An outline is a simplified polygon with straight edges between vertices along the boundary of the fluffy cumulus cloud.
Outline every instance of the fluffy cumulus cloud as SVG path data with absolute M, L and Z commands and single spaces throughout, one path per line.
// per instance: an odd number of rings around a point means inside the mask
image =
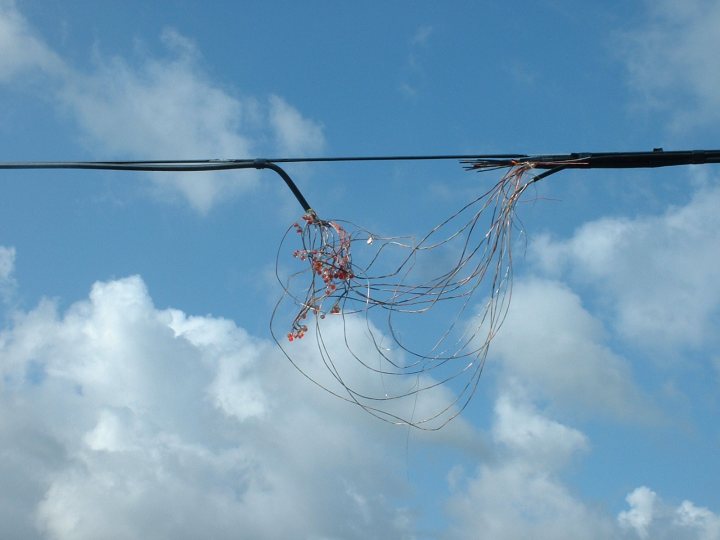
M 253 337 L 227 319 L 191 316 L 175 309 L 157 309 L 139 276 L 94 284 L 88 297 L 62 312 L 49 300 L 26 312 L 19 311 L 0 335 L 0 516 L 4 534 L 12 538 L 181 538 L 292 537 L 321 538 L 414 537 L 414 510 L 401 502 L 409 491 L 402 474 L 404 433 L 319 390 L 294 372 L 274 344 Z M 554 420 L 536 406 L 520 370 L 504 380 L 495 403 L 489 451 L 477 444 L 477 435 L 460 417 L 432 440 L 461 447 L 481 461 L 474 474 L 453 473 L 453 494 L 444 506 L 451 523 L 442 535 L 449 538 L 571 538 L 718 538 L 719 516 L 687 500 L 670 507 L 648 488 L 640 487 L 627 496 L 628 508 L 614 518 L 576 495 L 562 480 L 564 470 L 591 450 L 591 442 L 583 432 Z M 596 325 L 576 305 L 570 312 L 586 339 Z M 295 344 L 304 363 L 321 363 L 310 339 Z M 372 386 L 366 370 L 344 369 L 364 389 Z M 556 285 L 554 301 L 560 305 L 578 303 L 572 294 Z M 355 341 L 366 332 L 349 318 L 349 340 Z M 532 283 L 519 287 L 520 298 L 531 298 Z M 340 328 L 338 321 L 326 329 L 329 342 Z M 592 366 L 590 377 L 606 376 Z
M 653 491 L 647 487 L 641 486 L 629 494 L 626 498 L 629 508 L 619 513 L 617 520 L 620 527 L 628 536 L 643 539 L 649 538 L 656 539 L 690 539 L 715 540 L 720 538 L 720 516 L 706 508 L 697 506 L 688 500 L 683 501 L 676 507 L 667 504 Z
M 631 83 L 641 96 L 644 102 L 671 112 L 675 127 L 686 128 L 700 124 L 714 124 L 720 117 L 720 94 L 716 91 L 720 83 L 720 66 L 717 61 L 716 51 L 720 49 L 720 33 L 716 32 L 720 24 L 720 4 L 714 0 L 660 0 L 647 2 L 648 18 L 627 37 L 624 50 Z
M 251 156 L 254 148 L 250 136 L 243 134 L 241 130 L 253 130 L 257 121 L 254 101 L 242 101 L 230 95 L 202 75 L 193 56 L 183 54 L 170 61 L 149 59 L 137 68 L 118 58 L 99 61 L 93 73 L 69 78 L 62 92 L 62 101 L 76 120 L 89 145 L 106 155 L 143 159 L 195 159 L 240 157 Z M 206 212 L 225 195 L 253 187 L 257 177 L 253 170 L 233 173 L 192 174 L 188 173 L 159 173 L 151 176 L 157 185 L 176 190 L 201 212 Z
M 500 332 L 493 342 L 490 355 L 499 361 L 505 374 L 522 381 L 536 397 L 550 400 L 555 404 L 595 414 L 609 414 L 617 418 L 638 420 L 651 414 L 650 407 L 632 380 L 632 375 L 628 363 L 604 344 L 605 335 L 601 323 L 583 307 L 580 297 L 563 284 L 556 281 L 536 278 L 514 283 L 511 309 Z
M 644 486 L 636 489 L 625 498 L 630 507 L 628 511 L 622 511 L 618 516 L 618 521 L 621 527 L 627 529 L 631 529 L 641 538 L 647 538 L 649 526 L 653 518 L 653 512 L 657 495 L 653 491 Z
M 166 30 L 160 37 L 169 55 L 159 58 L 147 55 L 132 63 L 121 57 L 106 57 L 98 53 L 91 71 L 82 71 L 67 64 L 38 37 L 12 4 L 6 3 L 0 10 L 0 43 L 4 51 L 19 51 L 0 59 L 0 82 L 16 78 L 28 70 L 44 74 L 47 78 L 45 90 L 55 97 L 57 105 L 75 121 L 86 146 L 104 159 L 217 159 L 253 157 L 260 154 L 286 151 L 301 155 L 310 152 L 319 152 L 325 145 L 322 126 L 306 118 L 294 107 L 277 95 L 263 99 L 241 96 L 216 82 L 202 69 L 202 56 L 192 41 L 173 30 Z M 151 175 L 152 181 L 162 194 L 180 195 L 197 211 L 204 213 L 224 198 L 252 188 L 257 183 L 257 174 L 251 170 L 242 172 L 193 174 L 169 173 Z
M 267 341 L 255 339 L 226 319 L 189 316 L 176 310 L 157 310 L 139 276 L 94 285 L 88 299 L 74 304 L 63 314 L 48 300 L 26 313 L 17 313 L 11 326 L 0 333 L 0 443 L 4 451 L 0 466 L 0 515 L 5 536 L 15 538 L 228 538 L 341 537 L 345 538 L 402 537 L 408 534 L 409 519 L 397 498 L 405 488 L 403 480 L 392 472 L 400 469 L 402 433 L 309 385 Z
M 498 462 L 481 465 L 476 474 L 448 501 L 447 512 L 454 518 L 448 538 L 487 538 L 504 539 L 523 538 L 554 539 L 599 539 L 612 538 L 614 527 L 612 520 L 583 503 L 560 480 L 558 473 L 573 457 L 587 449 L 589 443 L 583 433 L 547 418 L 531 404 L 516 383 L 504 391 L 496 403 L 493 439 L 501 451 Z
M 508 453 L 519 456 L 527 463 L 536 463 L 539 469 L 553 469 L 561 467 L 577 452 L 588 448 L 588 440 L 582 433 L 552 420 L 539 413 L 526 396 L 523 387 L 512 381 L 510 390 L 501 393 L 495 404 L 495 423 L 493 429 L 494 440 L 507 449 Z
M 481 538 L 508 539 L 524 538 L 553 539 L 673 539 L 716 540 L 720 538 L 720 515 L 686 500 L 674 507 L 666 503 L 650 488 L 641 485 L 626 496 L 628 508 L 613 518 L 600 504 L 584 501 L 563 482 L 562 473 L 567 466 L 589 450 L 590 443 L 584 433 L 553 420 L 533 405 L 522 385 L 515 381 L 502 388 L 496 403 L 492 434 L 498 457 L 479 466 L 475 474 L 465 478 L 462 472 L 455 470 L 449 476 L 449 483 L 454 492 L 445 507 L 452 522 L 444 537 L 451 539 Z
M 642 216 L 635 218 L 606 218 L 584 224 L 569 239 L 559 240 L 546 236 L 538 238 L 531 247 L 531 255 L 543 271 L 553 276 L 568 275 L 571 280 L 595 287 L 603 293 L 605 308 L 610 310 L 615 331 L 634 343 L 656 348 L 700 347 L 714 339 L 720 304 L 720 287 L 715 270 L 720 262 L 720 239 L 716 233 L 720 223 L 717 209 L 720 204 L 720 188 L 710 186 L 698 190 L 686 206 L 671 208 L 661 215 Z

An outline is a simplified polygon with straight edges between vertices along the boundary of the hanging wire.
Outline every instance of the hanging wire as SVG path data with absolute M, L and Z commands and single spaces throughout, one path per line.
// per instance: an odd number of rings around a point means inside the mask
M 320 219 L 315 212 L 304 214 L 302 222 L 292 225 L 279 248 L 276 270 L 285 295 L 277 305 L 270 322 L 274 338 L 296 368 L 326 391 L 357 405 L 382 420 L 426 430 L 439 430 L 464 410 L 476 392 L 491 343 L 506 318 L 512 294 L 513 261 L 512 252 L 514 234 L 522 231 L 516 216 L 517 204 L 531 185 L 565 169 L 659 167 L 720 162 L 720 151 L 666 153 L 659 149 L 649 153 L 609 153 L 471 158 L 460 160 L 467 170 L 481 172 L 507 170 L 492 188 L 458 210 L 418 240 L 384 236 L 347 222 Z M 419 260 L 431 252 L 450 246 L 457 252 L 453 263 L 437 269 L 433 277 L 424 279 Z M 423 349 L 414 344 L 421 331 L 428 342 L 427 330 L 412 332 L 412 339 L 407 342 L 403 328 L 413 328 L 418 315 L 443 323 L 431 327 L 432 339 Z M 283 273 L 288 253 L 284 243 L 293 232 L 300 238 L 300 246 L 291 255 L 306 267 Z M 294 342 L 311 334 L 320 357 L 295 349 Z M 357 373 L 357 365 L 381 379 L 382 385 L 369 385 Z M 364 317 L 365 339 L 357 339 L 358 320 Z M 280 329 L 288 329 L 285 313 L 296 310 L 284 340 Z M 328 325 L 327 319 L 339 317 L 342 322 Z M 419 407 L 419 397 L 425 397 L 426 407 Z M 342 326 L 342 338 L 338 337 L 337 325 Z
M 34 162 L 0 163 L 0 169 L 80 169 L 161 172 L 270 169 L 281 177 L 303 208 L 303 217 L 287 229 L 278 249 L 275 273 L 284 293 L 271 314 L 271 334 L 291 363 L 309 380 L 339 398 L 355 404 L 384 421 L 430 430 L 440 429 L 463 411 L 477 390 L 489 348 L 508 312 L 512 291 L 514 235 L 523 231 L 516 217 L 517 204 L 531 185 L 565 169 L 660 167 L 720 162 L 720 150 L 674 151 L 656 149 L 651 152 L 619 152 L 530 155 L 523 154 L 366 156 L 262 159 L 76 162 Z M 391 161 L 400 160 L 457 160 L 466 170 L 481 172 L 505 170 L 499 181 L 418 238 L 382 235 L 346 221 L 326 219 L 317 214 L 280 163 Z M 441 250 L 454 253 L 453 261 L 443 268 L 436 254 Z
M 512 233 L 516 230 L 515 207 L 523 193 L 537 178 L 525 174 L 533 168 L 528 163 L 512 167 L 492 188 L 458 210 L 419 239 L 382 236 L 347 222 L 323 220 L 312 214 L 303 215 L 302 223 L 292 224 L 279 248 L 276 269 L 285 294 L 273 313 L 271 325 L 274 338 L 294 365 L 320 386 L 388 422 L 409 424 L 422 429 L 439 429 L 461 413 L 475 393 L 490 345 L 505 318 L 511 295 L 512 271 Z M 419 316 L 426 317 L 437 311 L 445 324 L 438 325 L 430 345 L 425 350 L 404 339 L 402 329 L 412 327 Z M 437 250 L 450 248 L 457 252 L 454 263 L 428 279 L 418 280 L 420 264 Z M 294 351 L 294 342 L 312 333 L 324 367 L 331 376 L 327 381 L 315 372 L 315 358 Z M 291 253 L 304 267 L 284 275 L 285 242 L 297 235 L 302 246 Z M 354 363 L 382 378 L 384 384 L 369 391 L 358 384 Z M 343 322 L 330 326 L 331 336 L 342 326 L 344 347 L 337 348 L 337 339 L 327 339 L 323 321 L 340 316 Z M 435 404 L 427 413 L 417 413 L 413 398 L 428 393 Z M 349 336 L 348 329 L 357 328 L 360 318 L 364 318 L 365 339 Z M 286 328 L 286 315 L 293 305 L 297 309 L 284 340 L 280 328 Z M 479 307 L 471 302 L 481 293 L 484 297 Z M 448 394 L 444 386 L 453 384 L 455 392 Z

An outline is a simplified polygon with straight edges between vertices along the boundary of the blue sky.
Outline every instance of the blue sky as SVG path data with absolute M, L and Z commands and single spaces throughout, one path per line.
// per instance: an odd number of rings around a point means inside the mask
M 2 171 L 0 204 L 0 521 L 4 538 L 500 538 L 720 538 L 719 391 L 720 377 L 718 242 L 720 183 L 717 166 L 631 171 L 565 171 L 538 184 L 517 209 L 526 235 L 516 237 L 513 296 L 508 317 L 492 344 L 475 398 L 457 419 L 436 433 L 389 425 L 321 391 L 295 371 L 269 336 L 269 319 L 282 290 L 273 273 L 280 239 L 303 212 L 278 177 L 268 171 L 178 174 L 72 171 Z M 720 112 L 720 2 L 699 0 L 642 2 L 376 2 L 359 7 L 341 2 L 247 2 L 115 3 L 0 0 L 0 160 L 212 159 L 286 156 L 601 151 L 716 148 Z M 321 217 L 348 220 L 384 235 L 421 235 L 497 181 L 494 173 L 472 174 L 450 161 L 288 165 L 287 169 Z M 403 328 L 409 343 L 420 342 L 443 321 L 440 313 Z M 347 362 L 347 375 L 360 387 L 377 388 L 386 382 Z M 293 357 L 316 365 L 320 360 L 311 340 L 291 344 Z M 359 319 L 346 322 L 360 353 L 372 356 Z M 417 402 L 429 411 L 458 388 L 450 386 Z M 326 320 L 325 336 L 343 345 L 336 320 Z M 280 268 L 292 266 L 291 248 L 282 248 Z M 480 296 L 461 323 L 472 325 Z

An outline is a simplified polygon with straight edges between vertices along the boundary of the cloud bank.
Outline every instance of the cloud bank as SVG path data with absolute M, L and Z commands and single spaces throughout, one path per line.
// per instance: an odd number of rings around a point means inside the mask
M 491 355 L 499 360 L 505 375 L 521 380 L 536 398 L 549 400 L 559 407 L 601 416 L 608 415 L 617 419 L 637 420 L 649 418 L 652 413 L 649 402 L 635 384 L 628 362 L 604 344 L 605 334 L 602 324 L 583 307 L 580 297 L 563 284 L 552 280 L 534 278 L 514 283 L 512 304 L 504 325 L 492 344 Z
M 195 538 L 201 535 L 217 538 L 281 538 L 291 536 L 314 538 L 415 538 L 418 508 L 407 505 L 410 486 L 403 474 L 404 433 L 313 387 L 290 366 L 272 342 L 254 337 L 228 320 L 156 308 L 140 276 L 93 284 L 88 297 L 60 312 L 53 301 L 44 300 L 31 311 L 15 311 L 11 323 L 0 332 L 0 429 L 0 514 L 5 535 L 21 538 Z M 415 438 L 416 444 L 454 445 L 478 462 L 475 472 L 451 471 L 451 494 L 443 510 L 450 520 L 443 538 L 473 538 L 480 531 L 493 538 L 644 538 L 654 531 L 673 530 L 678 538 L 714 538 L 720 517 L 688 500 L 672 508 L 642 485 L 627 496 L 628 508 L 614 517 L 578 497 L 563 481 L 564 470 L 590 452 L 592 443 L 583 432 L 554 420 L 536 405 L 524 373 L 507 365 L 509 374 L 498 391 L 488 445 L 478 445 L 479 435 L 460 418 L 439 433 Z M 564 289 L 549 291 L 573 305 L 572 296 Z M 590 362 L 590 372 L 603 377 L 603 370 Z M 312 362 L 312 345 L 306 341 L 307 359 Z
M 632 539 L 676 539 L 715 540 L 720 538 L 720 515 L 686 500 L 674 507 L 664 501 L 648 487 L 640 486 L 626 496 L 627 508 L 613 517 L 600 504 L 582 500 L 563 482 L 562 475 L 566 467 L 588 451 L 590 443 L 584 433 L 553 420 L 532 404 L 522 386 L 514 382 L 503 388 L 496 402 L 492 433 L 494 443 L 501 452 L 497 460 L 480 465 L 472 476 L 454 470 L 449 476 L 450 486 L 454 491 L 445 506 L 451 521 L 444 538 L 461 539 L 484 537 L 505 540 L 520 538 L 605 540 L 621 538 Z
M 251 538 L 407 536 L 408 524 L 402 506 L 394 501 L 407 488 L 393 470 L 401 470 L 393 444 L 401 446 L 389 427 L 308 385 L 267 341 L 255 339 L 229 321 L 210 317 L 191 317 L 177 310 L 156 310 L 140 277 L 95 284 L 87 300 L 75 303 L 63 314 L 48 300 L 28 313 L 17 313 L 12 326 L 0 333 L 0 436 L 4 455 L 0 468 L 0 515 L 7 537 L 42 538 L 236 538 L 238 533 Z
M 583 224 L 569 239 L 554 239 L 548 235 L 538 237 L 531 246 L 530 255 L 541 271 L 552 276 L 568 276 L 572 281 L 595 288 L 605 298 L 604 305 L 612 314 L 611 320 L 615 331 L 626 339 L 651 349 L 699 347 L 714 339 L 720 305 L 720 284 L 716 278 L 716 269 L 720 261 L 720 239 L 716 233 L 720 224 L 717 208 L 720 204 L 720 187 L 711 184 L 696 191 L 687 205 L 669 208 L 663 215 L 639 216 L 635 218 L 605 218 Z

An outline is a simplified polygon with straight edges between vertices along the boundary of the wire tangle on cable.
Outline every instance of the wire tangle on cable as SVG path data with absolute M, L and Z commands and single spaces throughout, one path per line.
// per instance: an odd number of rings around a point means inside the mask
M 509 154 L 462 155 L 409 155 L 291 158 L 72 162 L 0 162 L 0 170 L 23 169 L 76 169 L 157 172 L 192 172 L 266 168 L 280 175 L 306 213 L 286 231 L 276 257 L 276 274 L 284 292 L 273 312 L 270 325 L 273 337 L 293 365 L 311 381 L 339 398 L 355 404 L 384 421 L 430 430 L 440 429 L 463 411 L 477 390 L 491 341 L 495 338 L 507 315 L 512 291 L 513 263 L 512 254 L 513 234 L 523 232 L 516 215 L 516 207 L 529 186 L 563 169 L 613 168 L 620 169 L 720 163 L 720 150 L 665 151 L 659 147 L 650 152 L 604 152 L 543 155 Z M 504 174 L 493 186 L 418 238 L 385 236 L 345 221 L 324 219 L 317 215 L 287 172 L 278 164 L 449 159 L 459 160 L 468 171 L 504 170 Z
M 531 184 L 563 167 L 559 163 L 538 175 L 527 174 L 535 168 L 533 162 L 512 162 L 503 176 L 489 189 L 418 238 L 382 236 L 349 222 L 321 219 L 311 210 L 289 227 L 278 249 L 276 272 L 284 293 L 274 311 L 271 323 L 272 335 L 294 366 L 313 382 L 342 399 L 357 404 L 371 414 L 392 423 L 409 425 L 426 430 L 438 430 L 462 412 L 477 390 L 490 345 L 507 315 L 512 289 L 512 255 L 513 233 L 521 230 L 516 215 L 516 205 Z M 499 168 L 496 163 L 483 163 L 472 170 L 491 170 Z M 445 268 L 437 263 L 449 256 L 453 259 Z M 304 338 L 313 341 L 310 346 L 296 342 Z M 424 337 L 418 345 L 419 332 Z

